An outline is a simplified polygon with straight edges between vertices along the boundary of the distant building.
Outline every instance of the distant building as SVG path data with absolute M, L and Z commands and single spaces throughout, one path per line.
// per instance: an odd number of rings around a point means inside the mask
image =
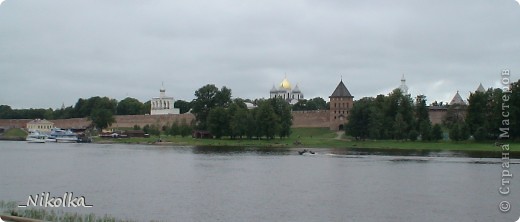
M 478 92 L 485 93 L 486 91 L 482 84 L 480 82 L 480 84 L 477 89 L 476 92 Z
M 36 119 L 27 123 L 26 127 L 29 132 L 35 132 L 33 131 L 44 132 L 51 132 L 52 128 L 54 128 L 54 123 L 44 119 Z
M 270 98 L 281 98 L 285 100 L 289 103 L 292 104 L 296 104 L 299 100 L 303 100 L 304 96 L 300 89 L 299 88 L 297 84 L 292 90 L 291 85 L 287 79 L 288 78 L 284 78 L 284 79 L 280 84 L 279 88 L 278 89 L 273 85 L 272 89 L 270 91 Z
M 406 84 L 406 80 L 403 73 L 401 80 L 401 84 L 399 88 L 403 95 L 407 95 L 408 93 L 408 86 Z
M 158 115 L 175 114 L 179 114 L 180 112 L 179 108 L 174 108 L 174 103 L 175 101 L 173 97 L 169 97 L 165 95 L 165 91 L 164 86 L 160 89 L 160 95 L 161 96 L 152 98 L 151 103 L 151 110 L 150 114 L 153 115 Z
M 350 110 L 353 106 L 353 98 L 354 98 L 341 80 L 340 82 L 334 91 L 329 97 L 330 101 L 329 115 L 330 127 L 328 127 L 332 130 L 344 130 L 344 124 L 346 124 L 348 120 L 347 118 L 350 113 Z

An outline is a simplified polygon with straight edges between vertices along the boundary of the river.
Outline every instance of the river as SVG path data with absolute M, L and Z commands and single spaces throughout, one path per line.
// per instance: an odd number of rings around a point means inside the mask
M 355 152 L 342 149 L 314 149 L 316 155 L 298 155 L 297 149 L 270 149 L 106 144 L 35 144 L 2 141 L 0 145 L 0 200 L 13 201 L 23 204 L 27 202 L 29 196 L 49 192 L 54 196 L 61 196 L 67 192 L 73 192 L 75 196 L 84 196 L 87 204 L 92 204 L 92 208 L 67 208 L 62 210 L 100 215 L 109 214 L 118 218 L 142 221 L 357 221 L 367 222 L 398 221 L 515 221 L 520 217 L 520 180 L 513 178 L 510 185 L 511 193 L 504 197 L 498 191 L 501 182 L 502 160 L 498 158 L 477 158 L 458 153 L 421 152 L 420 154 L 382 153 L 375 155 L 365 152 Z M 504 200 L 511 202 L 510 213 L 499 212 L 499 203 Z M 512 159 L 510 172 L 520 174 L 520 165 L 518 159 Z

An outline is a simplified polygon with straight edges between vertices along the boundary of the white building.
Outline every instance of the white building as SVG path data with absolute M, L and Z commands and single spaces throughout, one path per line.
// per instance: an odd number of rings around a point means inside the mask
M 165 95 L 165 91 L 164 86 L 160 89 L 160 95 L 161 96 L 152 98 L 151 103 L 151 110 L 150 114 L 153 115 L 158 115 L 175 114 L 179 114 L 180 110 L 176 108 L 174 108 L 174 103 L 175 101 L 173 97 L 169 97 Z
M 404 74 L 402 74 L 401 84 L 399 88 L 400 90 L 403 95 L 408 95 L 408 86 L 406 84 L 406 80 L 404 76 Z
M 36 119 L 31 121 L 26 124 L 26 127 L 29 132 L 37 132 L 35 131 L 46 133 L 51 132 L 52 128 L 54 128 L 54 123 L 44 119 Z
M 284 79 L 280 84 L 279 88 L 277 90 L 274 85 L 270 91 L 270 98 L 282 98 L 291 104 L 296 104 L 299 100 L 303 100 L 304 96 L 297 84 L 292 90 L 291 85 L 287 79 L 288 78 L 284 78 Z

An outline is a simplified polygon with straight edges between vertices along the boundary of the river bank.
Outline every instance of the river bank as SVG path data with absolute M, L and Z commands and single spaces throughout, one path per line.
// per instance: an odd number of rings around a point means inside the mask
M 491 141 L 479 143 L 473 141 L 455 142 L 450 141 L 430 142 L 417 141 L 373 140 L 358 141 L 350 139 L 343 135 L 338 136 L 336 133 L 322 128 L 295 128 L 290 138 L 266 140 L 268 139 L 259 139 L 250 140 L 245 138 L 241 139 L 232 139 L 228 138 L 216 139 L 197 139 L 190 137 L 170 136 L 164 135 L 147 138 L 137 138 L 95 139 L 94 142 L 108 144 L 112 143 L 133 144 L 179 145 L 196 146 L 213 146 L 236 147 L 280 148 L 339 148 L 375 150 L 396 150 L 423 150 L 446 151 L 476 151 L 493 152 L 502 153 L 501 147 L 496 145 Z M 509 151 L 513 153 L 517 156 L 520 155 L 520 143 L 511 143 Z

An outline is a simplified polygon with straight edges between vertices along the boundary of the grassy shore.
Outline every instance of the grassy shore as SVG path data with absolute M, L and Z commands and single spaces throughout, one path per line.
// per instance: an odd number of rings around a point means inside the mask
M 3 140 L 25 140 L 28 134 L 27 132 L 21 129 L 17 128 L 13 128 L 9 129 L 0 136 L 0 139 Z
M 492 141 L 480 143 L 472 141 L 459 142 L 443 141 L 439 142 L 405 141 L 383 140 L 379 141 L 372 140 L 362 141 L 356 141 L 343 135 L 339 135 L 326 128 L 294 128 L 290 138 L 276 139 L 269 140 L 265 139 L 256 140 L 223 138 L 221 139 L 195 139 L 190 137 L 170 136 L 162 135 L 161 137 L 153 136 L 149 138 L 100 139 L 96 139 L 95 142 L 102 143 L 119 143 L 142 144 L 162 144 L 202 146 L 226 146 L 249 147 L 276 147 L 291 148 L 295 147 L 308 148 L 346 148 L 387 149 L 442 150 L 465 151 L 502 151 Z M 520 143 L 510 143 L 510 152 L 520 152 Z M 156 142 L 160 139 L 163 142 Z

